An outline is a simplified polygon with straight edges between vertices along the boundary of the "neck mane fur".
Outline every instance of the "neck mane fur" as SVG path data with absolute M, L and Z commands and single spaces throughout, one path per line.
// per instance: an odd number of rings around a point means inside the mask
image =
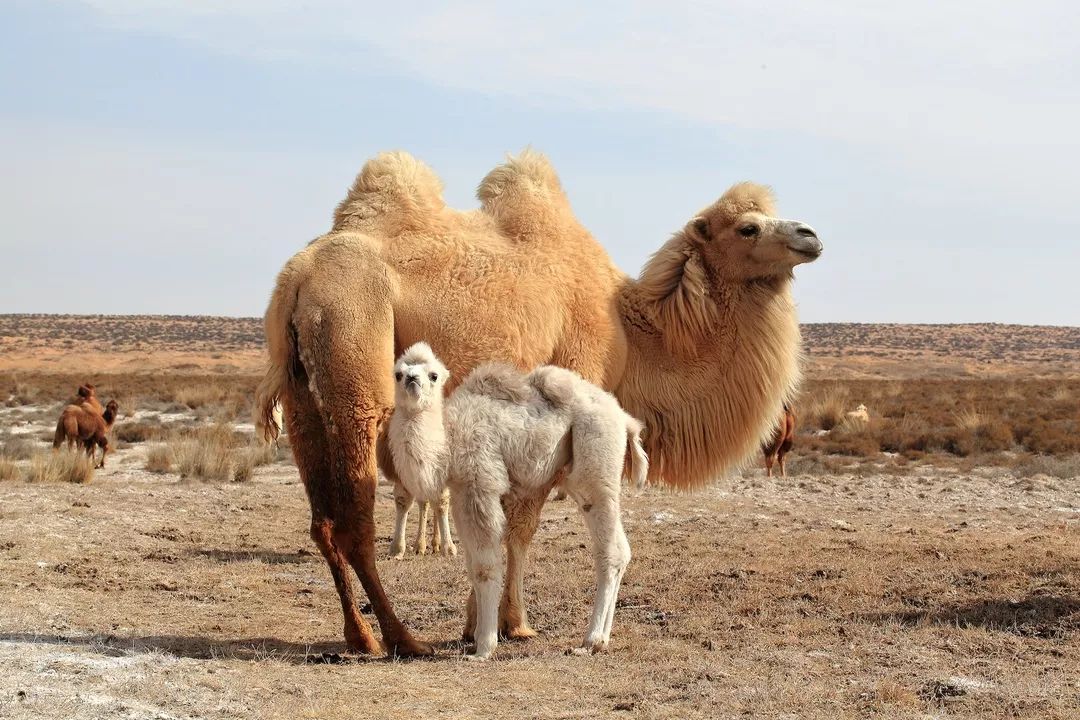
M 650 460 L 650 482 L 660 482 L 680 490 L 702 487 L 748 460 L 772 431 L 784 402 L 791 400 L 800 379 L 801 340 L 796 312 L 790 293 L 790 276 L 734 282 L 710 276 L 692 244 L 678 233 L 647 263 L 638 282 L 629 282 L 622 295 L 620 308 L 629 343 L 627 370 L 615 394 L 629 413 L 646 422 L 646 445 Z
M 391 417 L 388 433 L 389 443 L 395 469 L 400 479 L 412 495 L 419 501 L 437 501 L 446 483 L 449 449 L 445 428 L 442 405 L 440 401 L 424 411 L 407 410 L 399 404 Z

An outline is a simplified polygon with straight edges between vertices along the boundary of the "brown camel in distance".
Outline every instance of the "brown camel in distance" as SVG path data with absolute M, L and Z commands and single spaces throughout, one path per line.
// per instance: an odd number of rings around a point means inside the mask
M 101 414 L 94 412 L 89 403 L 78 405 L 71 404 L 65 407 L 59 419 L 53 441 L 54 452 L 66 441 L 69 449 L 73 448 L 77 443 L 81 444 L 88 456 L 94 459 L 96 451 L 94 447 L 101 447 L 102 451 L 101 461 L 96 467 L 104 468 L 106 456 L 109 450 L 109 443 L 107 435 L 117 417 L 118 405 L 115 400 L 110 400 Z
M 736 185 L 686 223 L 649 261 L 636 281 L 627 277 L 575 217 L 554 170 L 542 155 L 527 151 L 492 170 L 479 186 L 480 209 L 460 212 L 444 205 L 441 183 L 429 168 L 405 153 L 384 153 L 366 164 L 335 212 L 332 229 L 295 255 L 281 270 L 264 319 L 270 365 L 257 393 L 257 407 L 273 433 L 272 407 L 281 398 L 294 455 L 312 508 L 311 535 L 329 565 L 342 604 L 348 648 L 374 654 L 383 648 L 360 613 L 348 566 L 356 572 L 376 614 L 387 650 L 400 656 L 431 654 L 431 647 L 414 639 L 394 613 L 375 568 L 374 502 L 378 468 L 394 480 L 384 435 L 393 407 L 393 363 L 402 349 L 423 339 L 452 372 L 447 392 L 481 362 L 502 360 L 527 371 L 545 363 L 568 368 L 615 394 L 627 412 L 645 422 L 651 481 L 696 489 L 756 453 L 775 421 L 774 410 L 793 395 L 799 379 L 800 334 L 790 288 L 794 266 L 815 260 L 823 248 L 812 228 L 777 216 L 769 189 L 748 182 Z M 499 626 L 504 637 L 532 637 L 521 598 L 527 549 L 550 487 L 506 505 L 508 557 Z
M 793 446 L 796 427 L 796 417 L 790 406 L 785 402 L 779 424 L 769 441 L 762 446 L 765 459 L 767 477 L 772 477 L 772 470 L 774 463 L 779 465 L 781 476 L 786 478 L 785 457 Z

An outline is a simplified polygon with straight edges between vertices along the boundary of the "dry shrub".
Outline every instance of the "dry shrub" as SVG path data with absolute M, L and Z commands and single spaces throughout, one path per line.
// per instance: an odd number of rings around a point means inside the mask
M 7 481 L 16 480 L 20 475 L 18 466 L 14 460 L 5 456 L 0 456 L 0 481 Z
M 152 424 L 144 422 L 126 422 L 116 426 L 113 431 L 116 438 L 121 442 L 134 443 L 144 442 L 159 436 L 162 429 L 160 425 Z
M 7 437 L 0 445 L 0 454 L 13 460 L 23 460 L 30 459 L 37 451 L 34 443 L 27 439 L 22 437 Z
M 156 472 L 169 472 L 174 466 L 181 476 L 210 480 L 224 481 L 231 478 L 236 481 L 250 481 L 255 467 L 274 462 L 278 455 L 269 445 L 255 445 L 245 436 L 236 432 L 229 423 L 219 423 L 214 425 L 184 430 L 165 446 L 154 448 L 147 459 L 147 469 Z M 155 468 L 150 468 L 152 460 Z
M 183 438 L 173 444 L 171 448 L 181 477 L 193 477 L 202 479 L 223 481 L 229 479 L 234 438 L 232 427 L 225 424 L 218 424 L 185 433 Z
M 172 453 L 167 445 L 161 444 L 153 447 L 148 451 L 147 458 L 144 468 L 150 472 L 162 474 L 170 472 L 173 468 L 173 460 Z
M 1013 472 L 1020 477 L 1029 477 L 1040 474 L 1062 479 L 1068 479 L 1080 477 L 1080 454 L 1059 457 L 1043 455 L 1028 456 L 1018 461 L 1013 467 Z
M 829 431 L 841 424 L 846 416 L 846 406 L 849 394 L 844 387 L 840 386 L 833 388 L 818 396 L 812 398 L 805 405 L 805 409 L 800 413 L 802 416 L 800 424 L 807 428 Z
M 255 444 L 236 451 L 233 479 L 238 482 L 245 482 L 252 479 L 254 468 L 272 463 L 277 459 L 278 454 L 271 445 Z
M 33 457 L 26 471 L 25 477 L 28 482 L 65 482 L 83 484 L 91 482 L 93 478 L 95 461 L 83 452 L 64 452 L 40 453 Z

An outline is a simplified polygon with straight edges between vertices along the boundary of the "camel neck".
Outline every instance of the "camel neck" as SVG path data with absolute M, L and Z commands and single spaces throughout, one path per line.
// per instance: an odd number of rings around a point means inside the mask
M 790 295 L 790 279 L 712 285 L 708 290 L 712 323 L 694 336 L 692 345 L 668 343 L 663 335 L 670 330 L 662 326 L 651 305 L 652 299 L 635 293 L 632 285 L 624 295 L 622 307 L 629 348 L 626 373 L 615 393 L 628 412 L 646 422 L 651 477 L 682 489 L 700 487 L 755 453 L 760 443 L 759 431 L 791 395 L 799 379 L 800 338 L 794 304 Z M 685 327 L 676 330 L 686 335 Z

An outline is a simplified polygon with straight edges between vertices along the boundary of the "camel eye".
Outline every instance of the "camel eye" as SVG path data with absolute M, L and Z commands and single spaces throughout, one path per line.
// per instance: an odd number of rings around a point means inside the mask
M 403 375 L 401 371 L 397 371 L 396 373 L 395 371 L 395 380 L 399 382 L 401 381 Z
M 437 373 L 430 373 L 429 376 L 430 381 L 433 383 L 437 382 L 438 378 L 438 377 Z
M 741 227 L 738 231 L 740 235 L 747 238 L 756 236 L 760 233 L 760 229 L 756 224 L 752 224 Z

